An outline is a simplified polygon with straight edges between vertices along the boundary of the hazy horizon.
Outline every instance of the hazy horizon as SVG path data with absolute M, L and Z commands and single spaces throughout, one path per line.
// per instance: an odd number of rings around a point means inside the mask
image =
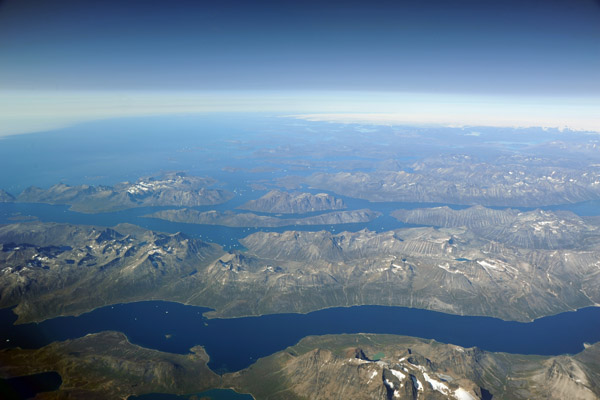
M 451 125 L 542 126 L 600 131 L 597 111 L 600 107 L 600 3 L 591 0 L 563 1 L 514 0 L 501 2 L 462 0 L 451 3 L 440 1 L 314 2 L 272 1 L 248 2 L 231 0 L 215 3 L 192 1 L 165 2 L 155 1 L 72 1 L 9 0 L 0 3 L 0 136 L 52 129 L 87 121 L 113 117 L 215 111 L 261 111 L 300 114 L 337 114 L 360 113 L 364 116 L 336 116 L 337 120 Z

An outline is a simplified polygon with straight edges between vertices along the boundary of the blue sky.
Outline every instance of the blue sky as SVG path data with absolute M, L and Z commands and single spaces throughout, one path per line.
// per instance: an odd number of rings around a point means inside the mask
M 38 93 L 99 92 L 230 92 L 303 92 L 318 93 L 360 92 L 411 93 L 437 95 L 522 97 L 544 99 L 593 99 L 592 104 L 600 97 L 600 2 L 592 0 L 421 0 L 373 1 L 240 1 L 62 0 L 4 0 L 0 5 L 0 95 L 6 103 L 14 92 Z

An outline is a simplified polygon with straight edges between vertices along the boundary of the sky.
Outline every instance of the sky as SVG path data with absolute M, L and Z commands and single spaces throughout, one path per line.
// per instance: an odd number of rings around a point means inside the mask
M 471 107 L 485 103 L 500 113 L 519 114 L 518 104 L 526 103 L 556 120 L 556 104 L 564 104 L 566 109 L 553 124 L 564 124 L 600 130 L 593 113 L 600 103 L 600 0 L 387 0 L 355 1 L 143 0 L 0 0 L 0 107 L 0 135 L 112 115 L 213 110 L 255 110 L 261 103 L 265 109 L 287 112 L 388 113 L 404 114 L 417 103 L 422 105 L 417 119 L 444 121 L 444 114 L 453 114 L 453 119 L 468 118 Z M 463 104 L 458 112 L 451 107 L 440 114 L 435 107 L 426 107 L 430 104 Z M 581 109 L 591 111 L 580 121 Z M 543 116 L 526 123 L 543 123 Z M 506 119 L 508 125 L 524 118 Z

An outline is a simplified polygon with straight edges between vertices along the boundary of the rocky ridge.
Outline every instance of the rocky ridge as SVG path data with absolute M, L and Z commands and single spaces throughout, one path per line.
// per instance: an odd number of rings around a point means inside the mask
M 356 335 L 336 335 L 304 338 L 299 344 L 260 360 L 245 370 L 225 376 L 225 384 L 231 384 L 235 389 L 250 392 L 258 399 L 348 399 L 453 399 L 458 400 L 493 399 L 562 399 L 566 398 L 599 399 L 600 390 L 596 384 L 599 368 L 596 358 L 600 355 L 600 348 L 597 344 L 574 356 L 545 357 L 486 352 L 476 348 L 467 348 L 420 339 L 400 336 L 360 334 Z
M 5 202 L 13 202 L 15 199 L 15 197 L 9 193 L 2 189 L 0 189 L 0 203 Z
M 315 195 L 308 193 L 290 193 L 277 190 L 272 190 L 258 199 L 249 201 L 238 208 L 257 212 L 299 214 L 318 211 L 333 210 L 339 210 L 347 207 L 342 200 L 328 194 L 320 193 Z
M 126 182 L 111 186 L 95 186 L 85 185 L 71 186 L 61 183 L 46 189 L 31 187 L 27 188 L 16 198 L 17 202 L 43 203 L 54 204 L 69 204 L 73 211 L 89 213 L 109 212 L 138 207 L 151 206 L 192 206 L 211 205 L 223 203 L 233 197 L 232 193 L 219 189 L 210 189 L 205 186 L 216 183 L 212 180 L 207 178 L 188 176 L 182 173 L 173 173 L 158 177 L 141 178 L 135 183 Z
M 137 301 L 172 296 L 170 284 L 196 271 L 220 256 L 224 251 L 218 246 L 190 238 L 182 234 L 166 234 L 149 231 L 130 225 L 122 224 L 113 229 L 87 226 L 35 222 L 0 226 L 0 307 L 16 306 L 15 311 L 20 317 L 19 322 L 38 320 L 64 315 L 73 315 L 106 305 L 129 301 Z
M 483 162 L 470 155 L 446 155 L 422 160 L 411 165 L 409 170 L 391 171 L 319 173 L 300 179 L 298 183 L 303 183 L 317 189 L 325 189 L 342 195 L 375 201 L 419 202 L 497 206 L 537 206 L 580 202 L 600 198 L 600 165 L 591 163 L 587 168 L 577 169 L 553 165 L 552 160 L 540 160 L 534 157 L 513 156 L 492 162 Z M 283 181 L 290 181 L 289 177 Z
M 303 232 L 289 231 L 281 233 L 256 232 L 240 241 L 249 250 L 247 255 L 266 260 L 280 267 L 278 282 L 292 280 L 285 291 L 288 298 L 294 293 L 302 293 L 306 301 L 296 300 L 294 304 L 302 305 L 320 303 L 334 305 L 379 304 L 421 308 L 468 315 L 484 315 L 524 321 L 572 309 L 600 304 L 599 278 L 600 254 L 599 249 L 567 250 L 529 249 L 512 247 L 480 237 L 463 228 L 412 228 L 378 233 L 365 230 L 357 232 L 343 232 L 335 235 L 328 232 Z M 277 301 L 284 302 L 274 290 L 269 290 Z M 270 286 L 276 283 L 268 280 L 264 283 Z M 305 307 L 295 311 L 308 311 Z M 255 280 L 246 274 L 245 279 Z
M 160 299 L 213 308 L 211 315 L 230 317 L 289 312 L 307 312 L 329 307 L 367 304 L 401 306 L 428 309 L 457 314 L 495 316 L 503 319 L 524 321 L 600 303 L 600 250 L 590 246 L 585 249 L 533 249 L 513 247 L 484 238 L 464 228 L 410 228 L 378 233 L 366 230 L 333 234 L 329 232 L 257 232 L 241 240 L 247 251 L 225 252 L 220 246 L 205 243 L 181 234 L 163 234 L 128 225 L 120 225 L 112 229 L 47 223 L 22 223 L 0 227 L 0 307 L 14 307 L 20 322 L 37 321 L 61 315 L 72 315 L 105 305 L 128 301 Z
M 489 239 L 509 245 L 524 248 L 556 249 L 577 248 L 583 249 L 597 245 L 600 234 L 597 227 L 588 223 L 573 213 L 566 211 L 551 211 L 537 210 L 526 212 L 520 212 L 516 210 L 498 210 L 477 206 L 462 210 L 454 210 L 448 207 L 424 208 L 408 210 L 396 210 L 391 215 L 401 221 L 406 223 L 444 227 L 466 227 L 475 233 Z
M 0 375 L 5 376 L 17 376 L 49 371 L 57 371 L 61 376 L 63 382 L 58 391 L 41 393 L 35 398 L 54 399 L 124 399 L 132 395 L 154 392 L 173 393 L 185 393 L 198 392 L 219 386 L 220 378 L 207 367 L 208 356 L 202 347 L 194 347 L 188 355 L 172 354 L 144 348 L 131 344 L 121 332 L 102 332 L 75 339 L 53 343 L 37 350 L 5 349 L 0 352 Z
M 266 216 L 249 213 L 240 213 L 212 211 L 201 212 L 193 209 L 179 209 L 177 210 L 165 210 L 146 215 L 148 217 L 162 219 L 174 222 L 178 222 L 199 224 L 218 225 L 233 227 L 279 227 L 297 225 L 327 225 L 351 223 L 362 223 L 369 222 L 380 216 L 381 213 L 365 209 L 359 210 L 331 212 L 313 216 L 301 218 L 281 218 L 270 216 Z
M 443 399 L 459 400 L 498 399 L 562 399 L 567 398 L 593 400 L 600 398 L 600 389 L 597 384 L 600 373 L 600 346 L 595 343 L 576 355 L 553 356 L 532 356 L 490 352 L 404 336 L 367 334 L 312 336 L 302 339 L 298 344 L 259 360 L 244 370 L 217 376 L 207 366 L 208 356 L 202 347 L 196 345 L 188 355 L 173 354 L 144 348 L 130 343 L 122 333 L 102 332 L 70 340 L 55 342 L 36 350 L 16 349 L 0 349 L 0 377 L 11 377 L 56 370 L 64 381 L 58 391 L 42 393 L 37 397 L 47 399 L 80 398 L 93 399 L 113 399 L 148 393 L 194 393 L 213 388 L 231 388 L 241 393 L 251 393 L 255 399 L 380 399 L 384 400 Z

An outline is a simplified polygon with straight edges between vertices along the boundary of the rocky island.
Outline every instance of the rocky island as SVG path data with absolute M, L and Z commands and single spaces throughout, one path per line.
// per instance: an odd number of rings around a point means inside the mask
M 157 177 L 140 178 L 136 183 L 125 182 L 112 186 L 93 186 L 87 185 L 71 186 L 64 184 L 58 184 L 46 189 L 30 187 L 22 192 L 14 201 L 33 203 L 62 204 L 70 205 L 73 211 L 89 213 L 109 212 L 138 207 L 155 206 L 192 206 L 211 205 L 223 203 L 233 197 L 233 193 L 220 189 L 211 189 L 206 187 L 214 184 L 215 180 L 199 177 L 187 176 L 183 173 L 172 173 Z
M 16 199 L 12 195 L 4 190 L 0 189 L 0 203 L 5 202 L 12 202 Z
M 273 190 L 256 200 L 251 200 L 237 208 L 256 212 L 290 214 L 299 214 L 318 211 L 333 210 L 338 210 L 346 208 L 345 203 L 340 199 L 325 193 L 321 193 L 314 195 L 310 193 L 290 193 L 277 190 Z
M 249 213 L 220 212 L 214 210 L 203 212 L 192 209 L 179 209 L 175 210 L 165 210 L 146 215 L 146 217 L 162 219 L 173 222 L 228 226 L 229 227 L 280 227 L 298 225 L 328 225 L 352 223 L 364 223 L 369 222 L 380 216 L 381 213 L 366 209 L 347 211 L 339 211 L 321 214 L 313 216 L 300 218 L 280 218 L 272 216 L 266 216 Z

